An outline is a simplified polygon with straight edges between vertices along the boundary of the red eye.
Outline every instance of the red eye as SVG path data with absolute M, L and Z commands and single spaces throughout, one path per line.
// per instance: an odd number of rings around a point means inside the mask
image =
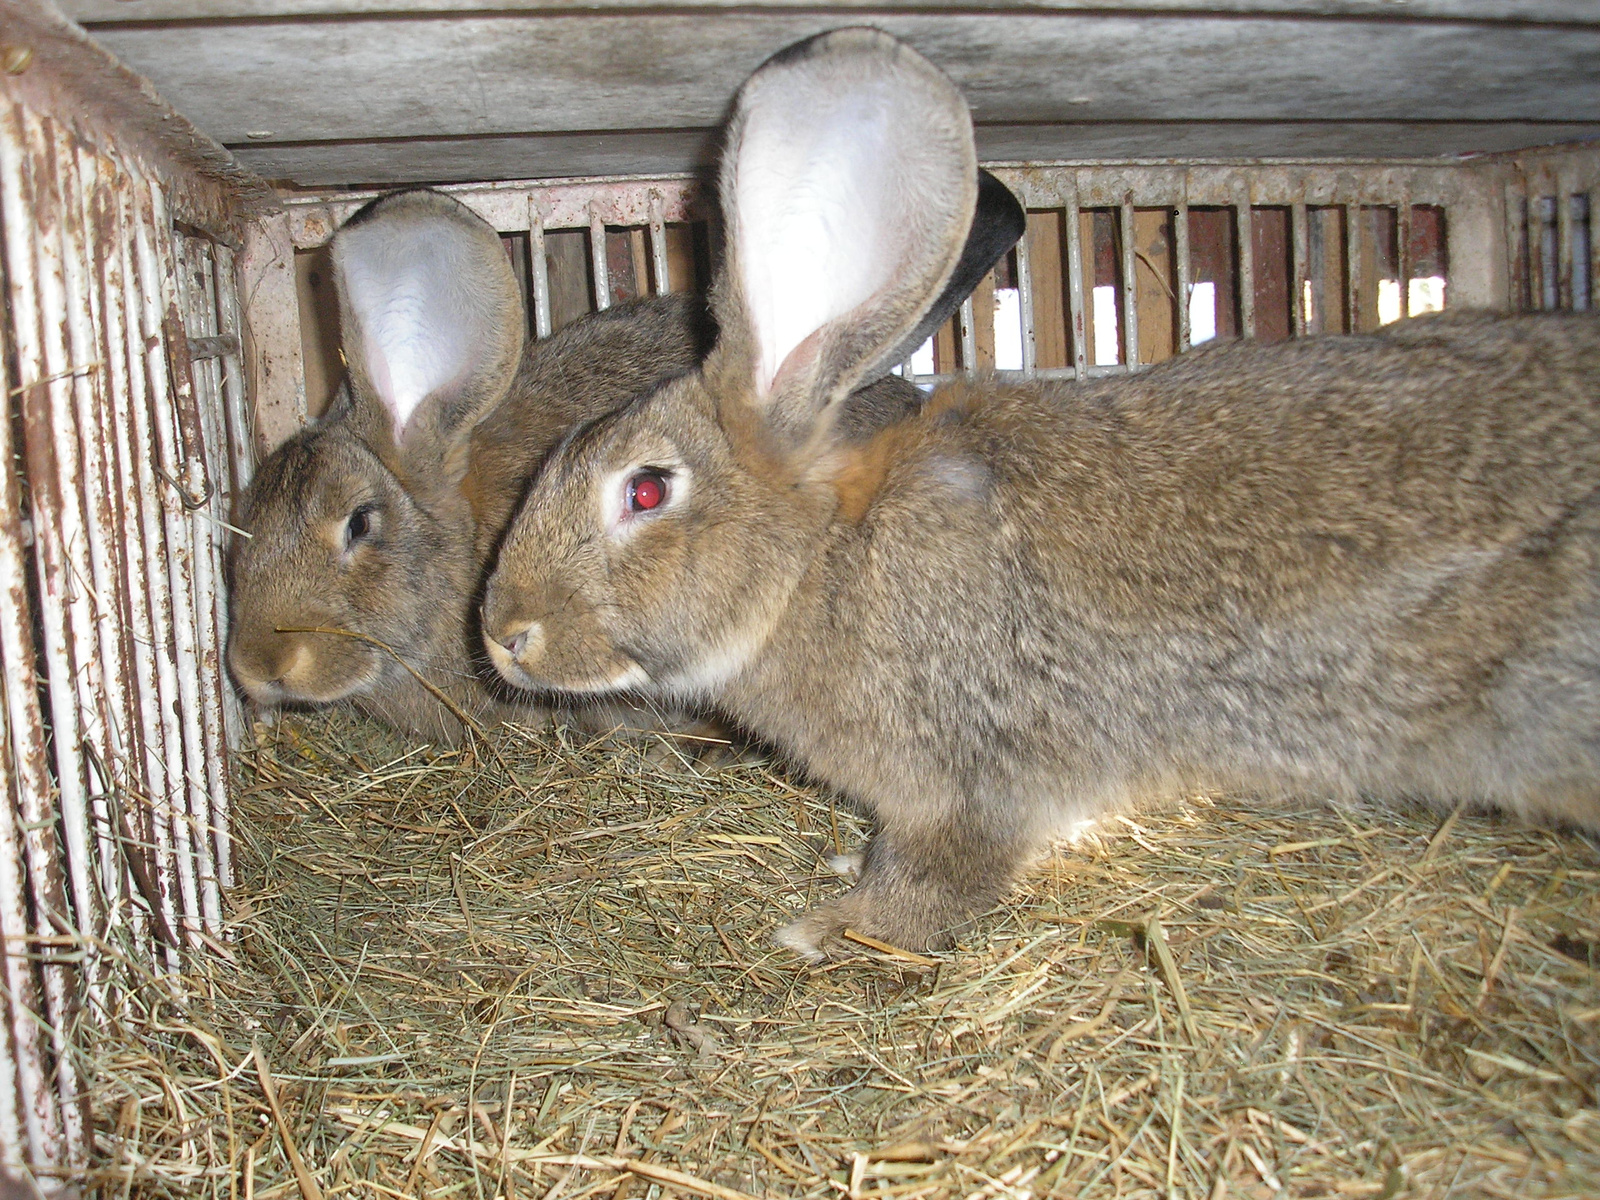
M 627 507 L 629 512 L 641 512 L 655 509 L 665 500 L 667 492 L 667 479 L 660 471 L 645 470 L 637 473 L 629 479 L 627 487 Z

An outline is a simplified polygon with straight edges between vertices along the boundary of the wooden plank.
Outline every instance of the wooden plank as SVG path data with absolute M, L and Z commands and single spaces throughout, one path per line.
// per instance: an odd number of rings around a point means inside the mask
M 958 346 L 957 317 L 953 317 L 937 330 L 933 338 L 934 344 L 934 370 L 936 374 L 952 374 L 960 369 Z
M 1138 209 L 1133 218 L 1135 254 L 1135 293 L 1138 315 L 1139 361 L 1143 364 L 1159 362 L 1175 354 L 1176 293 L 1174 283 L 1175 272 L 1172 244 L 1172 214 L 1168 209 Z
M 306 415 L 308 420 L 317 419 L 326 411 L 344 375 L 344 369 L 340 354 L 339 318 L 337 297 L 333 282 L 331 259 L 327 246 L 297 253 L 295 257 L 296 290 L 300 315 L 301 352 L 305 381 Z
M 1026 237 L 1029 245 L 1029 258 L 1032 280 L 1036 366 L 1045 369 L 1065 368 L 1070 365 L 1065 288 L 1066 259 L 1062 212 L 1057 211 L 1028 213 Z
M 996 284 L 994 272 L 990 271 L 979 283 L 972 294 L 973 332 L 976 351 L 976 367 L 979 372 L 992 372 L 995 368 L 995 338 Z
M 248 228 L 244 246 L 235 263 L 244 319 L 244 356 L 249 395 L 253 398 L 257 461 L 306 423 L 306 403 L 299 310 L 294 267 L 294 251 L 286 216 L 280 213 L 256 222 Z
M 545 235 L 547 268 L 550 287 L 552 333 L 574 320 L 592 310 L 588 244 L 586 230 L 548 231 Z
M 1290 211 L 1285 207 L 1272 206 L 1253 208 L 1251 222 L 1254 295 L 1255 337 L 1262 341 L 1280 341 L 1289 339 L 1293 327 L 1291 313 L 1291 244 Z
M 1233 214 L 1229 209 L 1210 206 L 1189 209 L 1192 280 L 1196 283 L 1209 282 L 1214 285 L 1216 306 L 1215 329 L 1217 338 L 1237 337 L 1237 290 L 1235 280 L 1235 263 Z
M 60 0 L 60 7 L 75 20 L 87 25 L 142 20 L 197 20 L 306 15 L 381 14 L 539 10 L 551 11 L 662 8 L 657 0 L 142 0 L 131 13 L 128 0 Z M 992 11 L 1053 9 L 1065 13 L 1087 9 L 1108 12 L 1157 14 L 1203 10 L 1229 14 L 1276 14 L 1300 18 L 1316 16 L 1393 16 L 1396 0 L 1214 0 L 1200 5 L 1189 0 L 992 0 L 978 7 L 963 0 L 875 0 L 871 7 L 879 11 L 985 8 Z M 1485 21 L 1552 21 L 1595 25 L 1600 19 L 1591 0 L 1520 0 L 1513 6 L 1501 0 L 1409 0 L 1404 16 L 1409 20 L 1470 18 Z M 814 6 L 815 0 L 680 0 L 669 7 L 677 10 L 778 9 Z
M 687 224 L 668 224 L 666 228 L 666 253 L 671 291 L 690 292 L 701 290 L 702 284 L 696 262 L 694 228 Z
M 512 133 L 709 128 L 720 124 L 729 98 L 753 68 L 775 51 L 840 23 L 836 12 L 735 9 L 711 22 L 692 12 L 649 10 L 617 15 L 540 12 L 304 21 L 143 22 L 96 26 L 96 40 L 153 81 L 164 97 L 214 137 L 230 145 L 382 138 L 497 137 Z M 1170 16 L 1144 17 L 1090 13 L 1071 17 L 1017 12 L 884 14 L 873 22 L 910 42 L 952 75 L 983 122 L 1220 121 L 1600 121 L 1600 28 Z

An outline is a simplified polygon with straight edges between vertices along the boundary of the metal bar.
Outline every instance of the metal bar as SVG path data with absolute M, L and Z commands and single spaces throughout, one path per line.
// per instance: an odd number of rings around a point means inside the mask
M 611 306 L 609 270 L 607 250 L 606 228 L 598 203 L 591 202 L 589 212 L 590 243 L 596 310 L 603 311 Z
M 1016 275 L 1021 339 L 1021 363 L 1023 376 L 1032 378 L 1036 368 L 1037 358 L 1037 337 L 1035 325 L 1034 296 L 1028 233 L 1026 227 L 1015 248 Z
M 213 514 L 225 486 L 226 463 L 215 461 L 221 437 L 214 423 L 221 406 L 215 361 L 190 362 L 192 389 L 187 401 L 192 408 L 194 445 L 188 448 L 188 488 L 207 499 L 188 514 L 195 543 L 195 620 L 200 653 L 196 666 L 200 686 L 205 808 L 192 814 L 196 821 L 195 842 L 199 852 L 200 916 L 207 931 L 219 936 L 223 929 L 214 849 L 218 831 L 213 815 L 217 798 L 226 792 L 227 745 L 223 730 L 221 691 L 224 686 L 218 604 L 221 596 L 223 512 Z M 188 337 L 216 335 L 216 315 L 209 245 L 204 239 L 161 231 L 176 269 L 172 279 Z
M 460 200 L 501 233 L 527 232 L 533 204 L 542 214 L 546 230 L 588 228 L 596 206 L 612 226 L 647 226 L 651 194 L 661 196 L 664 222 L 678 223 L 703 219 L 713 211 L 693 177 L 669 175 L 459 184 L 444 184 L 438 189 Z M 292 245 L 300 250 L 322 246 L 345 221 L 367 202 L 382 194 L 382 189 L 362 189 L 333 197 L 288 197 L 284 203 Z
M 1253 260 L 1253 223 L 1248 183 L 1236 184 L 1234 207 L 1236 215 L 1238 277 L 1237 275 L 1241 336 L 1252 339 L 1256 334 L 1255 291 Z
M 1600 187 L 1590 187 L 1586 196 L 1589 237 L 1589 309 L 1600 309 Z
M 1574 308 L 1573 272 L 1574 266 L 1574 236 L 1571 198 L 1575 189 L 1566 170 L 1558 170 L 1556 176 L 1554 204 L 1556 221 L 1558 262 L 1557 273 L 1557 296 L 1559 307 L 1570 310 Z
M 977 346 L 973 297 L 969 295 L 962 302 L 958 311 L 958 329 L 960 337 L 962 364 L 962 372 L 966 378 L 973 378 L 977 372 Z
M 548 261 L 546 254 L 544 217 L 537 196 L 530 196 L 528 200 L 529 232 L 529 258 L 532 277 L 533 302 L 536 338 L 541 339 L 549 337 L 552 331 L 552 325 Z
M 663 201 L 658 192 L 652 192 L 649 207 L 649 222 L 648 233 L 654 281 L 654 294 L 659 295 L 668 293 L 672 290 L 669 275 Z
M 36 364 L 40 377 L 51 381 L 22 392 L 22 418 L 38 569 L 39 607 L 63 829 L 78 928 L 91 930 L 96 909 L 91 878 L 88 782 L 81 754 L 84 716 L 94 711 L 89 679 L 99 673 L 90 662 L 79 663 L 74 651 L 84 644 L 78 633 L 92 625 L 81 590 L 79 566 L 70 556 L 84 542 L 83 521 L 72 475 L 76 455 L 71 418 L 73 374 L 89 365 L 70 361 L 63 325 L 66 304 L 64 274 L 53 238 L 38 234 L 32 240 L 37 269 L 39 324 L 35 346 L 18 345 L 22 356 Z M 59 225 L 61 204 L 51 180 L 35 177 L 29 205 L 36 229 L 49 230 Z M 54 139 L 39 119 L 25 112 L 28 150 L 38 167 L 54 167 Z
M 1123 309 L 1123 328 L 1124 360 L 1131 371 L 1137 371 L 1139 364 L 1138 318 L 1134 215 L 1133 196 L 1130 190 L 1119 207 L 1119 226 L 1122 245 L 1121 249 L 1122 285 L 1119 291 Z
M 1085 300 L 1083 284 L 1083 252 L 1080 225 L 1080 212 L 1075 189 L 1064 205 L 1068 253 L 1068 285 L 1069 327 L 1071 336 L 1075 379 L 1085 379 L 1088 373 L 1088 358 L 1086 340 Z
M 1192 284 L 1191 279 L 1189 208 L 1186 198 L 1175 207 L 1174 218 L 1177 294 L 1178 348 L 1180 353 L 1191 348 L 1190 309 Z
M 1506 184 L 1505 208 L 1507 267 L 1507 306 L 1510 311 L 1524 311 L 1529 307 L 1531 299 L 1529 276 L 1531 266 L 1528 235 L 1528 203 L 1526 195 L 1513 181 Z
M 1411 274 L 1410 240 L 1412 219 L 1411 202 L 1408 188 L 1402 188 L 1399 201 L 1396 207 L 1396 253 L 1399 314 L 1402 319 L 1409 316 L 1409 289 Z
M 134 234 L 143 217 L 132 179 L 122 180 L 118 195 L 121 286 L 128 298 L 126 350 L 127 386 L 118 422 L 119 448 L 132 468 L 124 484 L 128 491 L 127 506 L 139 514 L 139 536 L 133 539 L 129 559 L 137 563 L 133 576 L 146 584 L 134 591 L 135 636 L 145 635 L 148 652 L 137 659 L 140 687 L 147 700 L 142 706 L 143 732 L 152 757 L 145 808 L 145 833 L 159 913 L 169 932 L 179 929 L 175 854 L 170 821 L 163 817 L 177 805 L 183 764 L 183 745 L 176 712 L 181 702 L 173 658 L 166 526 L 161 487 L 152 458 L 151 386 L 143 343 L 144 301 Z M 176 966 L 176 947 L 168 944 L 162 948 L 168 965 Z
M 208 386 L 207 400 L 200 408 L 208 453 L 210 477 L 216 487 L 204 523 L 211 537 L 211 566 L 213 578 L 211 623 L 213 630 L 210 669 L 216 702 L 215 726 L 208 735 L 215 743 L 207 764 L 211 772 L 212 831 L 210 840 L 218 888 L 231 883 L 229 843 L 229 765 L 232 747 L 239 746 L 236 695 L 226 672 L 224 654 L 228 638 L 227 596 L 224 586 L 228 540 L 227 518 L 231 512 L 233 458 L 229 447 L 226 418 L 227 400 L 226 355 L 202 364 L 201 369 Z M 218 338 L 225 338 L 223 294 L 230 288 L 233 276 L 223 255 L 225 247 L 201 238 L 192 241 L 205 272 L 203 285 L 196 293 L 196 316 L 209 319 L 209 327 Z M 211 932 L 222 934 L 220 910 Z
M 26 586 L 22 482 L 15 468 L 18 455 L 9 419 L 0 430 L 0 580 L 0 654 L 6 710 L 4 767 L 7 811 L 0 841 L 0 927 L 7 945 L 28 946 L 32 939 L 23 892 L 44 908 L 37 916 L 71 919 L 63 857 L 55 838 L 44 721 L 35 684 L 34 605 Z M 0 976 L 5 982 L 6 1035 L 0 1037 L 0 1133 L 0 1159 L 17 1174 L 61 1164 L 68 1153 L 55 1084 L 49 1079 L 43 1030 L 33 1016 L 52 967 L 45 966 L 41 981 L 24 952 L 0 955 Z M 46 377 L 38 345 L 40 324 L 32 234 L 35 219 L 28 195 L 26 139 L 16 106 L 0 106 L 0 148 L 17 168 L 0 171 L 0 234 L 3 238 L 9 313 L 14 329 L 16 362 L 24 395 Z
M 1362 206 L 1357 202 L 1345 204 L 1346 252 L 1347 323 L 1348 332 L 1353 333 L 1360 331 L 1361 259 L 1361 228 Z
M 1538 236 L 1539 307 L 1544 310 L 1554 310 L 1560 306 L 1558 279 L 1559 248 L 1556 242 L 1556 197 L 1540 195 L 1535 206 L 1538 216 Z
M 1307 332 L 1307 320 L 1305 295 L 1309 272 L 1309 238 L 1307 205 L 1297 202 L 1290 207 L 1292 244 L 1290 305 L 1292 316 L 1292 328 L 1294 337 L 1305 337 Z
M 183 503 L 194 496 L 194 481 L 182 440 L 180 383 L 170 375 L 166 355 L 167 321 L 173 266 L 160 232 L 167 223 L 161 191 L 140 182 L 136 194 L 149 218 L 136 225 L 134 238 L 144 310 L 145 365 L 150 377 L 156 455 L 164 474 L 159 492 L 166 521 L 171 617 L 176 655 L 184 787 L 173 796 L 170 817 L 182 906 L 179 919 L 191 944 L 199 946 L 200 885 L 197 871 L 196 816 L 208 808 L 204 792 L 204 745 L 200 727 L 199 638 L 195 620 L 196 551 L 191 522 Z M 209 828 L 209 820 L 201 820 L 200 829 Z
M 109 233 L 97 274 L 106 322 L 107 446 L 114 468 L 113 484 L 121 519 L 120 560 L 125 625 L 132 648 L 128 685 L 137 702 L 137 720 L 129 732 L 128 754 L 138 756 L 129 769 L 141 782 L 128 791 L 146 802 L 121 805 L 125 833 L 138 844 L 123 845 L 124 859 L 140 858 L 150 869 L 145 874 L 154 877 L 161 864 L 155 848 L 155 821 L 148 798 L 163 798 L 167 792 L 165 748 L 158 729 L 150 729 L 149 713 L 161 711 L 162 699 L 155 682 L 152 647 L 156 646 L 150 615 L 151 568 L 142 513 L 150 495 L 140 477 L 139 462 L 147 456 L 139 454 L 130 432 L 129 398 L 142 374 L 130 371 L 131 348 L 137 340 L 129 323 L 128 212 L 131 201 L 131 182 L 123 175 L 107 185 L 97 220 Z M 135 907 L 128 918 L 140 937 L 153 932 Z M 155 898 L 155 916 L 171 929 L 175 916 Z M 123 874 L 132 870 L 131 863 L 123 863 Z
M 103 441 L 106 344 L 99 293 L 91 284 L 93 248 L 85 193 L 96 190 L 97 166 L 93 155 L 58 133 L 55 139 L 62 213 L 57 231 L 68 304 L 65 323 L 69 360 L 96 363 L 95 370 L 74 376 L 72 434 L 77 444 L 74 483 L 84 521 L 84 544 L 78 550 L 81 587 L 85 590 L 90 626 L 78 628 L 77 656 L 94 664 L 88 685 L 93 692 L 92 722 L 86 730 L 86 744 L 110 774 L 89 791 L 90 816 L 99 854 L 98 879 L 102 915 L 108 923 L 115 917 L 123 898 L 119 853 L 112 827 L 110 804 L 114 781 L 132 757 L 125 734 L 136 718 L 125 685 L 129 670 L 121 597 L 124 579 L 113 563 L 109 542 L 120 529 Z
M 223 389 L 230 463 L 229 473 L 233 489 L 242 494 L 253 478 L 255 433 L 244 376 L 242 350 L 223 353 Z M 223 336 L 233 336 L 242 347 L 244 332 L 238 288 L 237 257 L 232 249 L 219 244 L 214 248 L 217 259 L 219 329 Z

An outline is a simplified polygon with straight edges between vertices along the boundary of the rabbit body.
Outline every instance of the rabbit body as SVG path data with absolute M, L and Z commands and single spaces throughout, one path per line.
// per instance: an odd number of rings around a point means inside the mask
M 1206 347 L 1137 374 L 1085 385 L 976 382 L 945 387 L 916 413 L 861 440 L 841 433 L 838 398 L 916 323 L 950 275 L 971 203 L 971 125 L 959 93 L 915 52 L 874 30 L 839 30 L 782 53 L 751 77 L 736 106 L 721 179 L 730 254 L 715 295 L 720 339 L 701 369 L 581 431 L 554 454 L 510 527 L 482 606 L 486 648 L 499 671 L 518 685 L 708 701 L 868 807 L 877 822 L 856 887 L 784 929 L 779 940 L 811 957 L 829 951 L 849 929 L 910 948 L 934 944 L 996 899 L 1054 829 L 1137 799 L 1201 786 L 1346 798 L 1365 793 L 1487 805 L 1600 830 L 1600 327 L 1594 316 L 1442 314 L 1365 335 Z M 819 229 L 839 232 L 804 255 L 789 250 Z

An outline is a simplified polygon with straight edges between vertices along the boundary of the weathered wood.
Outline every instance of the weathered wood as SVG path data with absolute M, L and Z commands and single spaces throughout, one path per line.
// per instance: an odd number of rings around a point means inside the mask
M 286 215 L 276 213 L 256 222 L 248 228 L 243 250 L 236 259 L 237 291 L 242 300 L 245 368 L 255 416 L 256 454 L 258 461 L 305 423 L 307 415 L 299 311 L 294 266 L 294 249 Z
M 1255 329 L 1255 337 L 1262 341 L 1281 341 L 1290 338 L 1292 327 L 1290 280 L 1291 276 L 1290 211 L 1283 206 L 1255 207 L 1251 220 Z
M 546 259 L 550 286 L 552 331 L 557 331 L 578 317 L 593 310 L 587 230 L 560 230 L 545 233 Z
M 1414 160 L 1450 155 L 1506 151 L 1549 142 L 1600 140 L 1600 122 L 1477 124 L 1473 123 L 1179 122 L 1109 122 L 977 127 L 980 158 L 985 164 L 1143 160 L 1212 161 L 1219 159 L 1377 159 Z M 352 182 L 385 187 L 421 182 L 564 178 L 574 176 L 669 175 L 706 170 L 714 160 L 716 130 L 709 128 L 686 130 L 627 130 L 595 134 L 420 139 L 402 143 L 363 141 L 232 146 L 239 163 L 263 178 L 289 180 L 306 187 L 345 186 Z
M 1167 211 L 1139 209 L 1134 214 L 1135 295 L 1138 312 L 1138 359 L 1143 365 L 1158 362 L 1175 354 L 1176 344 L 1175 335 L 1176 301 L 1170 215 Z
M 260 180 L 241 170 L 223 148 L 178 113 L 142 79 L 62 16 L 54 4 L 29 0 L 0 0 L 0 37 L 11 65 L 1 77 L 0 98 L 40 112 L 71 113 L 75 135 L 102 148 L 115 145 L 117 156 L 135 162 L 164 185 L 173 216 L 234 247 L 241 243 L 245 219 L 274 207 L 274 197 Z
M 319 418 L 327 409 L 343 376 L 343 366 L 341 362 L 337 297 L 333 285 L 331 257 L 327 246 L 298 252 L 295 257 L 296 288 L 301 319 L 301 347 L 304 372 L 307 418 Z
M 663 171 L 703 165 L 730 96 L 749 71 L 772 52 L 842 21 L 827 10 L 741 7 L 710 20 L 691 9 L 494 12 L 289 20 L 138 21 L 95 25 L 95 38 L 152 79 L 167 99 L 265 176 L 310 183 Z M 949 72 L 970 100 L 980 128 L 980 152 L 987 160 L 1217 155 L 1433 154 L 1543 142 L 1600 130 L 1600 22 L 1550 25 L 1474 21 L 1312 20 L 1286 17 L 1084 11 L 906 12 L 888 6 L 849 13 L 902 36 Z
M 543 10 L 548 11 L 644 8 L 690 10 L 815 7 L 816 0 L 683 0 L 667 6 L 652 0 L 136 0 L 62 0 L 61 6 L 71 17 L 84 23 L 163 19 L 210 19 L 318 15 Z M 1396 0 L 1210 0 L 1209 4 L 1186 0 L 999 0 L 976 6 L 964 0 L 876 0 L 871 7 L 883 11 L 945 8 L 968 11 L 978 6 L 994 10 L 1091 10 L 1155 14 L 1201 10 L 1232 14 L 1280 14 L 1292 16 L 1396 16 Z M 1408 0 L 1403 15 L 1410 20 L 1443 19 L 1600 24 L 1600 16 L 1591 0 L 1520 0 L 1514 5 L 1501 0 Z
M 1029 212 L 1026 236 L 1029 244 L 1033 289 L 1036 366 L 1047 369 L 1064 368 L 1070 365 L 1067 325 L 1065 276 L 1066 264 L 1062 212 Z

